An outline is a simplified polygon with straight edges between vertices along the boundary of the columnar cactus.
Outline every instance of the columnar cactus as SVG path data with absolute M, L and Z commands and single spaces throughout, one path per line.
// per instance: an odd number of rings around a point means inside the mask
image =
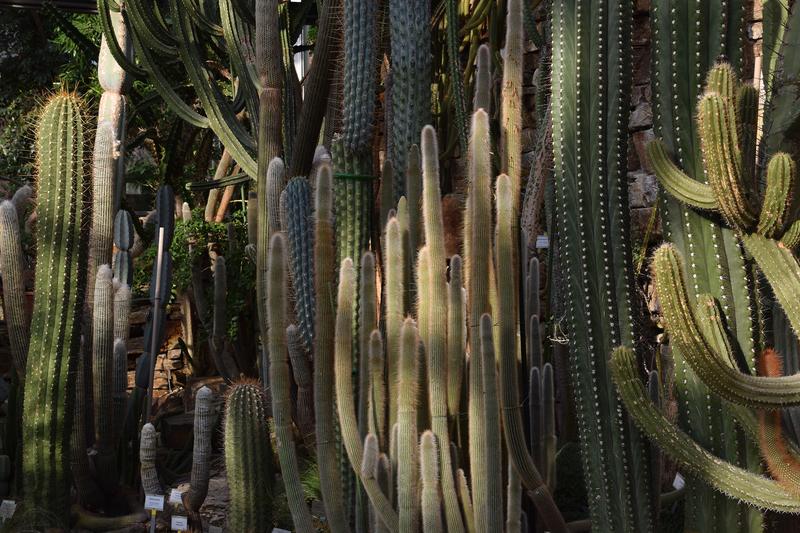
M 422 434 L 419 447 L 421 479 L 422 483 L 421 494 L 422 522 L 424 533 L 437 533 L 445 531 L 442 521 L 442 505 L 439 487 L 439 478 L 440 472 L 437 449 L 437 440 L 433 431 L 427 431 Z
M 576 398 L 584 475 L 589 496 L 592 529 L 639 532 L 654 530 L 654 514 L 650 506 L 647 444 L 623 412 L 607 367 L 606 355 L 613 347 L 633 339 L 630 303 L 632 286 L 626 165 L 630 75 L 632 3 L 602 5 L 592 0 L 572 2 L 557 0 L 552 5 L 553 44 L 552 73 L 552 129 L 558 221 L 559 254 L 568 292 L 567 319 L 573 388 Z
M 300 474 L 292 431 L 290 383 L 286 337 L 286 304 L 285 239 L 281 233 L 275 233 L 270 242 L 270 249 L 267 296 L 269 329 L 270 383 L 273 415 L 278 455 L 281 467 L 281 474 L 295 527 L 300 531 L 309 532 L 314 530 L 300 480 Z
M 24 265 L 20 227 L 18 212 L 13 202 L 6 200 L 0 203 L 0 273 L 3 283 L 3 299 L 5 315 L 12 352 L 12 358 L 15 370 L 21 382 L 24 377 L 30 336 L 28 317 L 25 308 L 25 291 L 23 275 Z
M 416 531 L 419 523 L 418 484 L 417 423 L 418 373 L 417 354 L 418 338 L 416 326 L 413 320 L 409 318 L 403 323 L 398 358 L 398 394 L 396 402 L 398 406 L 397 439 L 397 502 L 400 531 Z
M 233 531 L 257 531 L 271 525 L 273 470 L 273 454 L 269 436 L 269 431 L 263 391 L 259 385 L 251 382 L 237 382 L 231 389 L 227 396 L 224 428 L 225 436 L 224 455 L 230 493 L 230 511 L 228 515 L 228 528 Z
M 114 390 L 113 386 L 114 374 L 114 342 L 113 333 L 114 317 L 112 271 L 108 265 L 101 265 L 97 271 L 93 312 L 92 369 L 93 383 L 91 389 L 93 394 L 95 441 L 97 452 L 95 460 L 96 468 L 105 473 L 97 478 L 105 490 L 112 490 L 117 482 L 116 453 L 117 443 L 114 439 Z
M 294 291 L 295 305 L 295 314 L 306 350 L 310 350 L 313 345 L 315 304 L 313 251 L 314 247 L 314 236 L 311 225 L 311 201 L 309 183 L 305 178 L 297 177 L 289 181 L 280 200 L 285 203 L 285 208 L 281 210 L 286 216 L 284 230 L 288 239 L 291 280 Z
M 335 304 L 332 296 L 336 289 L 334 236 L 332 202 L 332 176 L 330 164 L 325 163 L 319 168 L 315 192 L 315 227 L 314 252 L 315 274 L 315 293 L 321 297 L 316 298 L 314 349 L 314 401 L 317 456 L 323 501 L 330 527 L 334 533 L 343 533 L 349 531 L 343 500 L 341 479 L 335 438 L 334 383 L 334 338 Z
M 194 414 L 192 462 L 190 482 L 190 489 L 184 493 L 182 498 L 184 506 L 192 517 L 193 521 L 200 525 L 199 512 L 208 492 L 210 473 L 210 462 L 212 450 L 212 437 L 216 418 L 213 405 L 213 393 L 209 388 L 204 386 L 196 394 L 195 399 Z
M 86 186 L 84 174 L 84 126 L 81 103 L 75 95 L 60 93 L 52 97 L 44 107 L 37 127 L 36 144 L 38 165 L 37 252 L 35 291 L 36 296 L 31 323 L 31 337 L 26 369 L 23 420 L 23 487 L 27 500 L 32 507 L 43 509 L 64 520 L 68 517 L 69 497 L 69 477 L 67 473 L 74 398 L 73 382 L 69 377 L 74 371 L 80 342 L 80 313 L 85 285 L 86 263 L 84 228 L 87 209 L 83 195 Z

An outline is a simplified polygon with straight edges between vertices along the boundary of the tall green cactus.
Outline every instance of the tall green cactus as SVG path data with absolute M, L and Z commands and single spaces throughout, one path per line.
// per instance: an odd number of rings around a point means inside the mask
M 272 522 L 272 487 L 274 479 L 273 454 L 269 434 L 264 394 L 259 384 L 248 382 L 237 382 L 231 389 L 227 396 L 224 429 L 225 435 L 224 454 L 230 492 L 230 511 L 228 515 L 228 528 L 233 531 L 258 531 L 268 527 Z
M 647 444 L 626 417 L 612 384 L 605 356 L 611 348 L 634 338 L 630 307 L 632 289 L 626 165 L 631 49 L 632 2 L 609 4 L 593 0 L 557 0 L 553 3 L 552 122 L 560 252 L 569 298 L 568 326 L 573 384 L 577 407 L 584 475 L 588 491 L 592 529 L 637 532 L 653 531 L 655 517 L 650 505 Z
M 87 209 L 83 195 L 86 186 L 84 174 L 84 126 L 81 103 L 75 95 L 60 93 L 52 97 L 44 106 L 37 128 L 38 194 L 37 251 L 35 291 L 36 295 L 31 324 L 31 338 L 26 370 L 23 419 L 23 487 L 27 501 L 32 508 L 45 509 L 63 521 L 68 518 L 69 492 L 68 460 L 74 394 L 72 377 L 80 342 L 80 312 L 85 284 L 86 262 L 84 228 Z
M 655 134 L 663 143 L 665 151 L 683 173 L 706 191 L 715 189 L 716 171 L 706 172 L 703 161 L 711 155 L 704 128 L 697 123 L 695 105 L 705 90 L 706 75 L 721 55 L 725 56 L 736 73 L 742 63 L 743 49 L 744 2 L 736 0 L 696 6 L 659 0 L 654 2 L 651 17 L 653 36 L 651 85 L 653 90 L 653 113 Z M 661 195 L 659 208 L 664 236 L 688 260 L 689 297 L 693 302 L 698 294 L 708 293 L 721 302 L 733 339 L 740 348 L 747 368 L 753 373 L 755 356 L 762 341 L 755 312 L 757 298 L 749 289 L 753 274 L 733 231 L 686 204 L 660 179 L 661 183 L 670 194 Z M 672 345 L 672 353 L 675 363 L 678 421 L 681 428 L 708 451 L 738 466 L 759 470 L 758 457 L 752 446 L 743 449 L 739 444 L 741 437 L 723 403 L 712 394 L 687 364 L 686 355 Z M 701 530 L 722 526 L 728 531 L 761 531 L 761 517 L 690 477 L 687 481 L 686 526 Z M 738 224 L 736 212 L 726 206 L 725 217 Z M 722 94 L 733 95 L 733 89 L 722 90 Z M 711 91 L 720 94 L 718 83 Z M 718 203 L 719 197 L 712 193 L 711 198 Z M 656 168 L 657 177 L 663 174 Z

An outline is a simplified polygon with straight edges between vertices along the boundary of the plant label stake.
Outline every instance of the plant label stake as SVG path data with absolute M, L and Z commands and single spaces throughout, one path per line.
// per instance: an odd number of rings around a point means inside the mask
M 149 510 L 151 519 L 150 522 L 150 533 L 155 533 L 156 529 L 156 516 L 158 511 L 163 511 L 164 505 L 164 496 L 160 495 L 145 495 L 145 510 Z
M 171 520 L 171 528 L 173 531 L 177 531 L 181 532 L 186 530 L 188 527 L 188 518 L 185 516 L 172 515 Z
M 144 421 L 150 421 L 150 414 L 153 395 L 155 364 L 157 356 L 158 339 L 160 338 L 160 324 L 161 278 L 164 249 L 165 228 L 161 227 L 159 230 L 157 254 L 157 262 L 156 281 L 153 304 L 153 331 L 151 337 L 150 356 L 151 358 L 150 363 L 148 389 L 145 417 Z

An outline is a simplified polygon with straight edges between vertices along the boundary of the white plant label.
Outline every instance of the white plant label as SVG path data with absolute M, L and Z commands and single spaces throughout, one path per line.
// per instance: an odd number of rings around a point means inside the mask
M 188 529 L 188 521 L 187 517 L 183 516 L 173 515 L 171 518 L 171 529 L 174 531 L 184 531 Z
M 169 503 L 176 504 L 182 504 L 182 493 L 178 490 L 179 489 L 173 488 L 170 493 L 169 499 Z
M 160 495 L 145 495 L 145 503 L 144 507 L 147 510 L 163 511 L 164 507 L 164 496 Z
M 673 482 L 673 488 L 677 490 L 681 490 L 685 485 L 685 480 L 681 474 L 677 472 Z
M 546 235 L 538 235 L 536 241 L 536 248 L 539 249 L 544 249 L 549 248 L 549 237 Z
M 4 521 L 11 518 L 14 514 L 16 509 L 16 502 L 12 500 L 3 500 L 0 504 L 0 516 Z

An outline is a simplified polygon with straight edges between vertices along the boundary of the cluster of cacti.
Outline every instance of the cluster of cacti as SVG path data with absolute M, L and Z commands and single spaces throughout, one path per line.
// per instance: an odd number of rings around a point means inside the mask
M 794 353 L 787 336 L 789 323 L 798 332 L 795 318 L 798 263 L 794 255 L 796 218 L 794 199 L 795 164 L 791 155 L 778 151 L 786 130 L 775 131 L 760 138 L 757 133 L 758 108 L 764 100 L 756 88 L 739 82 L 735 70 L 740 63 L 741 4 L 732 2 L 721 5 L 724 15 L 719 21 L 723 40 L 698 35 L 698 45 L 710 51 L 701 62 L 686 61 L 690 77 L 657 59 L 654 85 L 658 139 L 649 144 L 647 152 L 658 179 L 671 198 L 664 200 L 662 218 L 669 243 L 656 250 L 651 269 L 675 366 L 681 430 L 673 425 L 643 389 L 633 351 L 628 346 L 616 350 L 610 363 L 620 395 L 639 426 L 670 456 L 694 476 L 689 485 L 687 523 L 701 530 L 724 523 L 728 531 L 762 531 L 762 516 L 752 509 L 768 509 L 794 513 L 798 511 L 795 444 L 784 436 L 779 408 L 796 404 L 795 377 L 782 377 L 780 358 L 767 344 L 774 342 Z M 657 2 L 654 18 L 656 50 L 672 47 L 674 57 L 688 57 L 695 50 L 669 37 L 676 12 Z M 776 72 L 769 56 L 778 53 L 775 48 L 766 54 L 765 78 L 769 87 L 764 123 L 779 122 L 791 111 L 773 107 L 781 99 L 780 90 L 772 87 Z M 777 48 L 792 46 L 795 32 L 771 18 L 769 37 Z M 674 105 L 685 92 L 698 92 L 697 110 Z M 783 6 L 771 6 L 771 16 L 785 21 L 789 14 Z M 730 63 L 711 63 L 721 45 Z M 760 464 L 762 457 L 774 481 L 762 475 Z M 782 313 L 770 308 L 769 299 L 781 305 Z M 753 507 L 736 510 L 736 499 Z M 742 448 L 736 427 L 741 428 L 746 448 Z M 790 70 L 782 74 L 789 80 L 795 74 Z M 714 488 L 730 498 L 711 492 Z M 762 274 L 769 287 L 759 281 Z

